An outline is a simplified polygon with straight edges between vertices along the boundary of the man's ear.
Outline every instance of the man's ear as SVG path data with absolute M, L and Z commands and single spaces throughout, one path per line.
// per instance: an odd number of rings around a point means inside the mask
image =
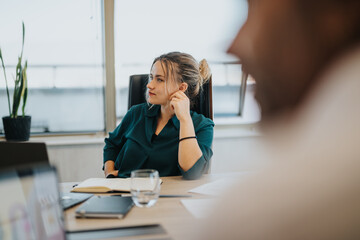
M 179 90 L 183 92 L 185 92 L 187 90 L 188 86 L 188 84 L 183 82 L 182 82 L 179 87 Z

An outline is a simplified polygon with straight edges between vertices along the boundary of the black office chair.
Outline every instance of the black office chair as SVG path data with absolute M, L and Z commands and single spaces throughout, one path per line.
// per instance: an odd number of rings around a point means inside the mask
M 149 74 L 141 74 L 139 75 L 134 75 L 130 76 L 129 88 L 128 109 L 132 106 L 135 105 L 146 102 L 146 86 L 148 82 Z M 195 100 L 195 103 L 191 110 L 204 115 L 204 116 L 213 120 L 212 94 L 212 77 L 210 77 L 209 81 L 203 85 L 203 86 Z

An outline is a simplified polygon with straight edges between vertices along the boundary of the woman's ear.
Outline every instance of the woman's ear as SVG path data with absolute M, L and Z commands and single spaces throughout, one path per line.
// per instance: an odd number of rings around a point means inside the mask
M 187 90 L 188 86 L 188 84 L 183 82 L 182 82 L 179 87 L 179 90 L 183 92 L 185 92 Z

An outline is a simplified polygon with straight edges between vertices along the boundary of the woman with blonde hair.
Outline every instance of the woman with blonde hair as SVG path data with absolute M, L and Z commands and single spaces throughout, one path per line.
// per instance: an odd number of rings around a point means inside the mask
M 204 83 L 210 79 L 210 69 L 205 59 L 199 63 L 189 54 L 178 52 L 171 52 L 157 57 L 152 64 L 149 77 L 147 103 L 140 104 L 132 107 L 127 113 L 117 128 L 105 139 L 104 156 L 104 172 L 106 177 L 129 177 L 132 170 L 139 169 L 155 169 L 159 171 L 160 176 L 168 176 L 181 175 L 186 179 L 195 179 L 200 177 L 208 167 L 209 161 L 212 155 L 211 144 L 212 146 L 214 122 L 198 113 L 191 111 L 190 108 Z

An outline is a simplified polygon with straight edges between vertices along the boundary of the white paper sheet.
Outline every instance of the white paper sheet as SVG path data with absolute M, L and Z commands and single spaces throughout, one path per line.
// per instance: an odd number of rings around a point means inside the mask
M 223 179 L 217 180 L 213 182 L 201 185 L 201 186 L 194 188 L 188 191 L 188 192 L 193 193 L 198 193 L 206 195 L 216 196 L 220 196 L 234 181 L 234 180 L 230 178 L 231 179 Z
M 213 181 L 214 182 L 207 183 L 195 188 L 189 190 L 188 192 L 193 193 L 198 193 L 206 195 L 215 196 L 219 196 L 225 191 L 231 187 L 236 181 L 242 178 L 247 178 L 249 175 L 255 173 L 253 172 L 240 172 L 242 173 L 231 174 L 227 177 L 222 177 L 221 179 Z
M 213 210 L 215 206 L 214 206 L 216 203 L 216 199 L 185 199 L 181 200 L 181 202 L 190 213 L 196 218 L 204 218 L 208 217 Z

